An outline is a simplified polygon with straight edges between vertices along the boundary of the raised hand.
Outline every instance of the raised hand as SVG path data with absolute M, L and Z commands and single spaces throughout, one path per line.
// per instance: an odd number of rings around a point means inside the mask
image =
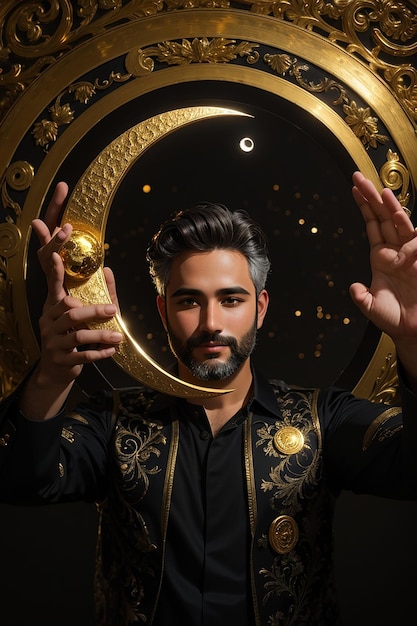
M 117 299 L 114 275 L 108 267 L 105 274 L 113 304 L 97 304 L 84 307 L 81 302 L 67 293 L 64 283 L 65 273 L 63 262 L 58 252 L 61 245 L 67 241 L 72 231 L 72 225 L 56 226 L 68 192 L 67 184 L 62 182 L 56 186 L 55 192 L 46 213 L 45 220 L 35 219 L 32 226 L 40 242 L 38 258 L 47 280 L 48 292 L 39 323 L 41 339 L 41 353 L 38 366 L 26 386 L 21 403 L 21 409 L 34 419 L 42 419 L 52 416 L 60 407 L 74 381 L 81 371 L 84 364 L 112 356 L 122 338 L 120 334 L 107 329 L 89 329 L 89 322 L 106 321 L 117 312 Z
M 352 298 L 365 315 L 378 327 L 391 336 L 394 341 L 402 359 L 417 377 L 417 239 L 413 224 L 391 190 L 385 189 L 379 194 L 374 185 L 359 172 L 353 174 L 353 196 L 361 211 L 365 221 L 370 247 L 370 258 L 372 274 L 371 286 L 367 287 L 360 283 L 355 283 L 349 288 Z

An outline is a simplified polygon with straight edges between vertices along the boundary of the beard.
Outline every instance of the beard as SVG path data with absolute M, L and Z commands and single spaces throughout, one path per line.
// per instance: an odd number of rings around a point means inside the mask
M 176 357 L 191 373 L 196 378 L 206 381 L 223 380 L 228 378 L 234 374 L 252 353 L 256 344 L 257 334 L 257 319 L 246 334 L 238 341 L 235 337 L 222 335 L 217 333 L 203 333 L 196 337 L 192 337 L 183 342 L 179 338 L 172 330 L 167 319 L 168 340 L 171 350 Z M 205 361 L 200 362 L 195 360 L 193 356 L 193 349 L 213 340 L 218 345 L 229 346 L 231 354 L 225 362 L 218 361 L 215 355 L 207 357 Z

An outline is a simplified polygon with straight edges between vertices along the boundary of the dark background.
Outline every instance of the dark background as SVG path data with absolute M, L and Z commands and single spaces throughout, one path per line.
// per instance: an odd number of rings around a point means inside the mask
M 93 626 L 93 566 L 97 519 L 94 505 L 70 504 L 41 508 L 9 507 L 5 505 L 0 506 L 2 537 L 0 581 L 2 607 L 1 626 L 31 626 L 37 624 L 44 626 Z M 344 493 L 338 503 L 335 522 L 336 552 L 336 576 L 344 626 L 409 626 L 415 622 L 415 601 L 417 541 L 416 537 L 417 503 L 398 502 Z
M 107 262 L 116 272 L 123 315 L 146 351 L 161 364 L 170 365 L 170 355 L 154 304 L 155 296 L 144 261 L 146 245 L 157 226 L 171 211 L 204 200 L 223 202 L 233 208 L 244 207 L 263 224 L 270 240 L 273 269 L 268 283 L 272 302 L 265 325 L 260 333 L 254 361 L 267 376 L 286 379 L 289 383 L 324 386 L 340 381 L 352 388 L 365 369 L 379 335 L 370 328 L 350 300 L 348 288 L 352 281 L 369 282 L 368 249 L 361 216 L 351 198 L 351 175 L 355 168 L 350 158 L 335 147 L 331 134 L 324 126 L 305 123 L 305 113 L 285 110 L 285 105 L 265 94 L 250 98 L 246 88 L 243 107 L 237 100 L 239 88 L 233 85 L 233 96 L 223 93 L 223 104 L 252 113 L 255 118 L 227 118 L 205 121 L 174 132 L 143 155 L 125 177 L 114 198 L 106 232 Z M 93 567 L 98 515 L 93 504 L 79 503 L 36 508 L 0 506 L 1 534 L 0 570 L 1 624 L 5 626 L 27 626 L 37 623 L 47 626 L 93 626 Z M 344 626 L 386 626 L 412 623 L 414 611 L 417 504 L 343 493 L 337 505 L 335 523 L 336 573 Z M 72 187 L 96 153 L 110 142 L 99 123 L 68 158 L 56 179 L 65 178 Z M 35 330 L 44 294 L 43 279 L 35 261 L 35 245 L 33 241 L 28 264 L 28 295 Z M 83 386 L 131 384 L 130 378 L 111 363 L 87 374 Z M 175 108 L 175 99 L 152 96 L 140 98 L 140 115 L 146 120 L 147 111 L 165 110 L 167 100 Z M 102 124 L 120 134 L 124 120 L 132 119 L 132 110 L 119 111 L 116 119 L 105 119 Z M 197 95 L 184 85 L 182 99 L 189 104 L 208 103 L 202 84 Z M 253 138 L 255 147 L 249 154 L 239 150 L 239 140 L 247 136 Z M 151 187 L 149 194 L 143 191 L 144 184 Z

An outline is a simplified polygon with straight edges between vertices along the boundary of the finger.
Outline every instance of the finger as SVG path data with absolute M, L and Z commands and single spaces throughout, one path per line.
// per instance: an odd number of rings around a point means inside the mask
M 376 215 L 381 222 L 387 219 L 391 218 L 395 215 L 400 215 L 404 213 L 409 222 L 408 226 L 412 228 L 412 224 L 405 212 L 402 206 L 391 189 L 385 188 L 379 193 L 373 183 L 367 179 L 359 172 L 355 172 L 353 176 L 354 187 L 352 191 L 356 201 L 359 206 L 367 204 Z
M 352 190 L 353 196 L 361 211 L 367 225 L 368 235 L 371 245 L 377 245 L 385 242 L 398 247 L 415 236 L 413 224 L 412 224 L 398 200 L 390 189 L 386 188 L 380 194 L 376 189 L 372 182 L 367 179 L 359 172 L 355 172 L 353 179 L 356 184 Z
M 59 290 L 62 291 L 65 275 L 64 266 L 61 258 L 58 253 L 63 245 L 70 237 L 72 230 L 72 226 L 67 224 L 52 237 L 47 234 L 48 230 L 45 224 L 42 222 L 33 225 L 37 231 L 41 241 L 43 236 L 44 245 L 38 251 L 38 258 L 41 266 L 45 274 L 48 283 L 48 287 L 52 287 L 57 281 L 61 283 Z
M 59 221 L 66 198 L 68 194 L 68 186 L 66 182 L 61 181 L 57 183 L 53 196 L 50 202 L 46 211 L 44 220 L 49 229 L 50 232 L 53 233 Z
M 120 332 L 114 331 L 107 329 L 103 330 L 97 329 L 81 329 L 77 330 L 71 330 L 62 336 L 62 346 L 64 350 L 71 351 L 75 348 L 82 349 L 87 346 L 90 351 L 99 351 L 104 350 L 110 347 L 116 347 L 122 340 L 122 336 Z
M 34 219 L 32 222 L 32 227 L 34 231 L 38 238 L 39 242 L 41 246 L 46 245 L 50 241 L 51 235 L 48 226 L 40 219 Z
M 57 334 L 66 334 L 70 329 L 74 327 L 74 323 L 72 319 L 68 317 L 68 312 L 73 309 L 84 307 L 81 301 L 69 295 L 65 294 L 63 298 L 48 309 L 47 314 L 47 324 L 55 324 L 55 330 Z
M 93 348 L 82 350 L 73 350 L 68 353 L 65 358 L 65 365 L 72 367 L 79 365 L 83 365 L 112 357 L 115 353 L 117 348 L 116 346 L 104 346 L 99 349 Z
M 386 207 L 388 207 L 391 212 L 393 221 L 395 225 L 399 239 L 403 243 L 407 242 L 415 238 L 416 235 L 414 225 L 404 209 L 390 189 L 383 189 L 381 196 Z
M 384 210 L 384 206 L 380 192 L 376 189 L 375 185 L 360 172 L 355 172 L 352 177 L 354 187 L 362 197 L 364 202 L 369 204 L 381 219 L 385 219 L 387 216 Z
M 398 267 L 406 265 L 410 266 L 416 262 L 417 258 L 417 236 L 414 237 L 402 245 L 398 252 L 397 258 L 394 260 Z
M 63 262 L 60 256 L 55 252 L 48 259 L 49 263 L 47 268 L 44 268 L 44 265 L 41 261 L 41 265 L 44 270 L 48 288 L 48 293 L 47 300 L 48 304 L 62 301 L 66 297 L 67 293 L 64 283 L 65 273 Z
M 72 306 L 64 314 L 66 321 L 66 326 L 62 326 L 64 332 L 70 329 L 86 328 L 90 324 L 106 321 L 113 317 L 117 311 L 116 306 L 111 303 L 107 304 Z M 64 300 L 64 306 L 72 302 L 68 296 Z
M 113 304 L 116 306 L 118 311 L 120 311 L 120 308 L 116 288 L 116 283 L 114 274 L 110 267 L 103 267 L 103 271 L 107 285 L 108 291 Z
M 36 219 L 32 221 L 32 226 L 38 237 L 42 249 L 46 248 L 45 254 L 50 254 L 54 251 L 59 251 L 63 243 L 70 237 L 73 228 L 71 224 L 65 224 L 60 228 L 56 228 L 54 233 L 51 235 L 48 227 L 41 219 Z M 50 246 L 47 249 L 46 246 Z

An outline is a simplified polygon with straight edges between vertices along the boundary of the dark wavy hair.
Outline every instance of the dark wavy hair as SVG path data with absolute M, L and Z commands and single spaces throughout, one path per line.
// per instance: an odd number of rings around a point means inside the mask
M 270 268 L 270 261 L 268 255 L 268 244 L 266 236 L 259 224 L 253 220 L 245 210 L 241 209 L 232 211 L 222 204 L 201 203 L 188 209 L 173 213 L 162 225 L 149 244 L 146 257 L 149 265 L 149 271 L 157 291 L 161 296 L 165 297 L 165 289 L 170 277 L 172 260 L 186 250 L 195 251 L 210 251 L 216 249 L 226 249 L 239 252 L 247 258 L 250 274 L 258 295 L 264 287 Z

